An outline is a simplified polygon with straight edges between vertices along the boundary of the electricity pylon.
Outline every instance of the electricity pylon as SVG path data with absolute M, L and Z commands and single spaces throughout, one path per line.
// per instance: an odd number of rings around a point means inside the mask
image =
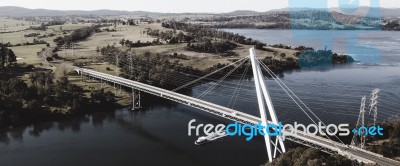
M 130 73 L 129 79 L 130 77 L 130 79 L 134 78 L 134 73 L 133 58 L 131 52 L 129 55 L 129 63 L 130 67 L 129 65 Z
M 371 94 L 369 108 L 370 106 L 369 112 L 369 114 L 370 116 L 372 111 L 374 115 L 373 123 L 372 125 L 376 126 L 377 115 L 378 95 L 380 91 L 380 89 L 374 89 Z M 364 148 L 365 144 L 366 137 L 365 130 L 355 131 L 351 144 L 351 145 L 361 147 L 359 148 Z M 362 100 L 361 101 L 360 111 L 356 127 L 355 130 L 359 129 L 359 127 L 364 126 L 365 126 L 365 110 L 366 96 L 363 96 Z
M 365 130 L 361 130 L 360 133 L 356 132 L 354 134 L 352 140 L 351 145 L 356 146 L 362 148 L 364 148 L 366 138 L 365 134 Z M 365 116 L 365 112 L 366 96 L 363 96 L 361 100 L 360 112 L 359 115 L 356 127 L 355 129 L 357 129 L 362 126 L 365 126 L 365 119 L 364 121 Z M 358 140 L 359 138 L 359 142 Z
M 116 54 L 115 61 L 116 59 L 116 65 L 115 63 L 116 67 L 115 72 L 115 76 L 119 76 L 119 54 Z M 114 81 L 114 91 L 115 95 L 118 95 L 118 92 L 116 88 L 116 84 Z
M 369 107 L 370 107 L 369 114 L 370 116 L 372 111 L 374 115 L 373 116 L 374 120 L 373 118 L 373 123 L 374 127 L 376 125 L 377 115 L 378 111 L 377 113 L 378 100 L 380 89 L 374 89 L 371 94 L 370 102 Z

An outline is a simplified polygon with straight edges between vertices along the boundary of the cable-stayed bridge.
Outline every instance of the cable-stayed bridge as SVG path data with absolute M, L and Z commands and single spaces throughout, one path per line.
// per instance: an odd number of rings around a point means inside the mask
M 261 71 L 261 67 L 274 77 L 278 83 L 308 117 L 315 123 L 322 122 L 295 94 L 264 64 L 256 58 L 254 50 L 250 48 L 250 56 L 237 61 L 239 64 L 235 69 L 246 61 L 250 59 L 254 77 L 259 108 L 261 117 L 258 117 L 229 108 L 196 98 L 174 92 L 184 87 L 192 84 L 216 72 L 213 72 L 203 77 L 190 82 L 173 90 L 168 90 L 149 85 L 120 77 L 91 70 L 77 67 L 72 68 L 83 77 L 84 76 L 126 87 L 132 89 L 133 97 L 133 108 L 137 107 L 140 102 L 140 92 L 144 92 L 179 103 L 207 112 L 226 119 L 245 124 L 257 124 L 261 121 L 264 126 L 267 124 L 277 124 L 278 120 Z M 285 148 L 283 142 L 287 139 L 300 144 L 315 148 L 327 153 L 336 153 L 361 162 L 370 163 L 375 163 L 381 165 L 400 165 L 400 162 L 396 161 L 357 147 L 347 145 L 342 142 L 335 141 L 329 138 L 313 135 L 304 134 L 303 131 L 290 131 L 296 129 L 286 129 L 282 131 L 285 137 L 276 137 L 274 142 L 266 133 L 265 141 L 268 154 L 268 158 L 270 162 L 276 157 L 276 152 L 285 153 Z M 233 72 L 232 71 L 216 82 L 219 83 Z M 266 119 L 269 114 L 270 120 Z M 216 87 L 214 85 L 211 89 Z

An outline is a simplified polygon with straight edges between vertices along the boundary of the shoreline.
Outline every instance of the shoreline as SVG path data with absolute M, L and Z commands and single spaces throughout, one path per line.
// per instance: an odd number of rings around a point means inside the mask
M 257 50 L 260 60 L 264 61 L 266 65 L 271 66 L 271 68 L 276 74 L 280 75 L 285 72 L 290 72 L 296 70 L 300 70 L 297 53 L 306 51 L 315 52 L 314 48 L 309 48 L 302 46 L 296 47 L 280 44 L 282 45 L 262 46 Z M 221 59 L 227 62 L 234 59 L 239 59 L 248 54 L 248 48 L 260 42 L 257 40 L 253 40 L 245 36 L 235 34 L 228 32 L 223 33 L 228 36 L 240 38 L 240 41 L 229 39 L 238 46 L 230 50 L 235 52 L 237 56 L 224 56 L 211 53 L 212 56 L 207 56 L 201 59 L 188 63 L 188 62 L 181 64 L 183 69 L 190 69 L 189 74 L 204 75 L 208 72 L 225 66 L 228 63 L 222 63 Z M 42 50 L 37 56 L 42 60 L 41 64 L 50 67 L 53 72 L 61 66 L 57 65 L 65 62 L 72 63 L 80 62 L 80 59 L 67 59 L 61 56 L 59 60 L 52 62 L 47 61 L 47 58 L 52 57 L 56 54 L 61 54 L 67 51 L 55 46 Z M 52 117 L 58 118 L 64 116 L 76 115 L 73 112 L 81 112 L 77 115 L 94 112 L 98 110 L 85 111 L 85 108 L 76 110 L 71 112 L 71 108 L 67 108 L 47 106 L 45 108 L 49 111 L 47 120 L 52 119 Z M 171 25 L 176 25 L 180 26 L 181 31 L 190 26 L 201 29 L 208 32 L 217 34 L 219 32 L 212 29 L 173 21 L 160 24 L 153 25 L 150 27 L 158 27 L 158 29 L 164 28 L 165 32 L 171 31 Z M 90 34 L 86 33 L 81 38 L 76 42 L 80 44 L 93 41 L 93 36 L 101 34 L 110 33 L 110 32 L 99 29 L 101 27 L 107 29 L 107 26 L 98 25 L 89 29 L 94 32 Z M 164 47 L 171 47 L 173 51 L 178 48 L 186 53 L 191 42 L 187 41 L 178 41 L 178 44 L 165 43 L 161 45 Z M 94 86 L 88 84 L 76 82 L 80 78 L 73 75 L 74 78 L 68 78 L 69 81 L 75 81 L 74 84 L 84 89 L 85 96 L 90 100 L 90 91 L 94 91 L 88 86 Z M 114 110 L 120 108 L 126 107 L 130 101 L 121 99 L 116 99 L 119 97 L 115 97 L 114 105 L 111 106 L 105 110 Z M 189 64 L 193 63 L 207 62 L 213 59 L 220 60 L 211 67 L 199 69 L 198 68 L 194 68 Z M 98 52 L 97 58 L 101 58 L 100 62 L 106 62 L 106 64 L 100 67 L 111 66 L 116 69 L 107 72 L 117 71 L 121 69 L 116 68 L 112 61 L 108 62 L 105 58 L 106 54 L 100 55 Z M 135 50 L 142 49 L 146 50 L 149 46 L 136 48 L 125 48 L 122 43 L 122 47 L 116 47 L 112 46 L 111 50 L 117 49 L 123 51 L 133 49 Z M 172 53 L 149 53 L 149 54 L 154 56 L 159 54 L 170 55 L 166 58 L 171 62 L 175 60 L 185 61 L 175 57 L 176 58 L 171 57 Z M 69 42 L 63 40 L 68 40 L 67 36 L 65 36 L 53 41 L 58 45 L 64 42 Z M 333 59 L 334 55 L 331 51 L 332 61 L 326 64 L 333 66 L 343 63 L 336 63 Z M 206 53 L 208 52 L 193 50 L 194 56 Z M 90 67 L 96 61 L 89 62 L 90 65 L 84 64 L 83 66 Z M 234 73 L 239 73 L 245 69 L 241 67 Z M 183 73 L 182 76 L 185 76 L 185 70 L 180 71 L 178 66 L 178 71 Z M 144 53 L 137 56 L 141 58 L 148 53 Z M 113 32 L 110 34 L 117 33 L 123 33 L 123 31 Z M 87 26 L 76 30 L 86 29 L 88 29 Z M 186 77 L 188 78 L 187 82 L 191 81 L 192 78 Z M 126 74 L 127 71 L 122 71 L 121 74 Z M 293 62 L 289 62 L 288 58 L 291 58 Z M 133 77 L 134 81 L 138 79 L 137 77 Z M 213 75 L 213 77 L 219 77 L 219 75 Z M 144 80 L 145 83 L 150 81 L 148 80 Z M 155 52 L 159 47 L 155 47 Z M 126 75 L 122 75 L 123 77 L 127 77 Z M 97 68 L 96 69 L 101 71 L 101 69 Z M 154 50 L 147 50 L 150 52 Z M 188 42 L 187 46 L 184 45 Z M 119 66 L 123 69 L 124 67 Z M 102 49 L 107 47 L 102 47 Z M 56 113 L 54 114 L 54 109 Z

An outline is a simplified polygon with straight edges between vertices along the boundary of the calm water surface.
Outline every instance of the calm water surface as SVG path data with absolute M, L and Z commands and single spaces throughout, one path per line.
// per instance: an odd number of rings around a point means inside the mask
M 225 138 L 201 147 L 195 146 L 194 142 L 198 137 L 187 137 L 187 123 L 192 119 L 197 119 L 197 123 L 229 123 L 222 119 L 182 105 L 171 103 L 155 104 L 138 112 L 132 112 L 126 109 L 74 118 L 73 120 L 45 123 L 14 129 L 11 133 L 0 133 L 0 165 L 140 165 L 215 165 L 219 164 L 228 165 L 258 165 L 263 163 L 267 160 L 263 140 L 259 137 L 250 142 L 246 142 L 243 137 Z M 285 43 L 295 46 L 302 45 L 322 48 L 327 46 L 337 52 L 349 54 L 361 62 L 350 65 L 337 66 L 331 69 L 294 71 L 284 73 L 283 81 L 326 123 L 355 123 L 357 118 L 360 100 L 363 95 L 368 95 L 373 88 L 381 88 L 379 108 L 379 121 L 397 118 L 400 114 L 400 49 L 400 36 L 398 32 L 356 31 L 300 31 L 276 30 L 240 30 L 230 30 L 271 44 Z M 231 97 L 239 80 L 234 79 L 225 82 L 220 86 L 206 95 L 203 99 L 225 106 L 231 101 L 232 108 L 258 116 L 256 99 L 254 88 L 254 82 L 250 79 L 245 80 L 236 101 Z M 280 121 L 288 123 L 295 121 L 309 123 L 306 117 L 300 110 L 271 79 L 266 78 L 269 89 Z M 197 97 L 213 83 L 206 83 L 193 88 L 189 95 Z M 355 47 L 346 46 L 344 37 L 357 34 L 358 38 Z M 379 63 L 364 63 L 363 59 L 368 62 L 371 56 L 380 55 Z M 333 36 L 337 36 L 330 45 L 325 39 Z M 306 40 L 307 35 L 315 38 Z

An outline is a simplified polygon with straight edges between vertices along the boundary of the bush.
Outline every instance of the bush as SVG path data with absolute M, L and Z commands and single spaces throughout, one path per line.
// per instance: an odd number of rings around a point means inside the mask
M 106 69 L 107 71 L 111 71 L 110 67 L 107 67 Z
M 27 65 L 26 68 L 30 70 L 34 69 L 35 67 L 32 65 Z
M 59 55 L 58 54 L 54 54 L 53 53 L 52 58 L 56 59 L 60 59 Z
M 258 49 L 263 49 L 264 45 L 265 46 L 267 45 L 265 43 L 257 42 L 256 41 L 255 48 Z
M 47 57 L 46 60 L 46 61 L 50 61 L 48 62 L 55 60 L 51 57 Z
M 192 50 L 198 52 L 204 52 L 209 53 L 222 54 L 230 52 L 238 46 L 235 43 L 227 41 L 228 40 L 214 42 L 209 39 L 205 39 L 205 40 L 199 42 L 191 43 L 191 45 L 187 48 L 190 50 Z

